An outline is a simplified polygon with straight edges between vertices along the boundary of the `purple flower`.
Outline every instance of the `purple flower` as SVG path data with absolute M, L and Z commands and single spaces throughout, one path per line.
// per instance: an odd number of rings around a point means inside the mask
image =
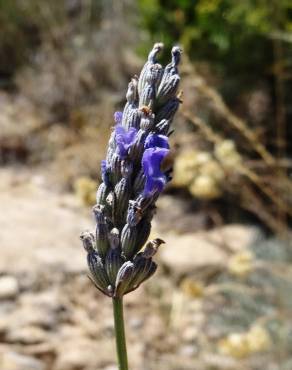
M 120 111 L 118 111 L 114 113 L 114 120 L 117 125 L 121 124 L 123 115 L 124 114 Z
M 135 140 L 137 132 L 137 131 L 138 130 L 133 127 L 129 128 L 128 132 L 124 127 L 120 125 L 116 125 L 115 130 L 115 139 L 117 147 L 117 153 L 119 157 L 123 159 L 127 156 L 128 150 L 133 144 Z
M 169 149 L 168 137 L 164 135 L 151 134 L 146 138 L 144 146 L 145 148 L 145 149 L 157 147 L 160 148 L 164 148 Z
M 157 192 L 161 193 L 167 181 L 166 175 L 161 171 L 160 167 L 163 160 L 169 153 L 169 149 L 156 147 L 154 148 L 150 148 L 146 149 L 143 155 L 142 160 L 142 167 L 146 178 L 143 195 L 146 197 L 153 195 L 156 191 Z

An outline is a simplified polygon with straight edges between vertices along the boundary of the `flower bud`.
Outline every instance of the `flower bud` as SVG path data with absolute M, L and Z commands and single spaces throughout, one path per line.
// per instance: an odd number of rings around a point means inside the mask
M 170 121 L 172 120 L 175 114 L 179 107 L 179 105 L 181 102 L 181 100 L 179 98 L 175 97 L 171 99 L 164 105 L 163 105 L 156 115 L 155 117 L 155 121 L 159 123 L 162 119 L 166 119 Z
M 154 114 L 150 114 L 146 115 L 144 114 L 141 119 L 140 128 L 145 131 L 150 131 L 152 128 L 154 124 Z
M 106 202 L 111 209 L 113 205 L 113 199 L 114 195 L 112 194 L 114 194 L 112 190 L 111 192 L 109 192 L 108 196 L 107 194 Z
M 104 292 L 106 292 L 108 287 L 110 283 L 105 270 L 101 257 L 95 252 L 92 252 L 88 254 L 87 259 L 88 264 L 91 275 L 91 277 L 96 285 L 100 289 Z
M 109 248 L 108 231 L 108 227 L 104 214 L 104 206 L 98 205 L 96 205 L 93 209 L 97 224 L 96 227 L 96 248 L 100 256 L 104 258 Z
M 107 206 L 106 198 L 107 198 L 109 191 L 109 189 L 103 181 L 99 186 L 99 187 L 96 194 L 96 200 L 97 204 Z
M 177 67 L 180 61 L 181 57 L 182 50 L 180 47 L 176 46 L 175 45 L 172 49 L 171 53 L 172 55 L 172 61 L 165 67 L 164 72 L 162 77 L 161 82 L 159 89 L 160 89 L 161 86 L 165 85 L 166 81 L 168 81 L 170 77 L 171 77 L 178 74 L 178 69 Z
M 163 44 L 161 43 L 156 43 L 151 51 L 148 56 L 148 59 L 141 71 L 138 82 L 138 92 L 140 96 L 143 89 L 144 89 L 147 78 L 147 75 L 150 68 L 155 64 L 156 64 L 156 57 L 158 53 L 162 50 L 163 46 Z
M 117 297 L 121 297 L 125 292 L 131 288 L 130 284 L 132 277 L 134 266 L 132 262 L 130 261 L 126 261 L 120 268 L 117 274 L 115 286 L 115 296 Z
M 140 96 L 139 101 L 139 108 L 143 107 L 141 106 L 146 106 L 150 108 L 154 107 L 153 106 L 155 95 L 155 86 L 156 85 L 147 83 L 143 89 Z
M 117 275 L 120 268 L 123 264 L 125 260 L 121 257 L 120 252 L 116 247 L 115 249 L 111 249 L 109 250 L 105 259 L 105 269 L 110 282 L 113 285 L 115 285 Z
M 157 267 L 156 263 L 151 260 L 152 259 L 145 258 L 140 254 L 139 254 L 134 258 L 133 262 L 134 266 L 132 276 L 132 278 L 130 283 L 132 288 L 135 289 L 143 282 L 152 276 L 155 272 L 157 268 Z
M 156 254 L 158 249 L 161 244 L 166 243 L 161 239 L 158 238 L 151 241 L 149 241 L 142 252 L 142 256 L 147 259 L 147 258 L 151 258 Z
M 109 240 L 110 246 L 112 249 L 116 249 L 118 248 L 120 243 L 119 234 L 119 230 L 117 228 L 113 228 L 110 233 L 109 236 Z
M 131 227 L 135 226 L 139 223 L 141 219 L 143 214 L 142 213 L 141 208 L 137 205 L 136 201 L 130 200 L 127 214 L 127 222 Z
M 140 170 L 138 174 L 136 176 L 133 187 L 135 195 L 136 194 L 141 193 L 144 188 L 145 182 L 145 178 L 144 171 L 142 170 Z
M 128 179 L 132 175 L 133 169 L 133 163 L 127 160 L 123 160 L 121 164 L 121 173 L 124 178 Z
M 121 176 L 121 164 L 122 160 L 120 156 L 116 153 L 114 153 L 109 163 L 109 167 L 111 172 L 111 182 L 114 184 L 116 184 L 120 178 Z
M 181 55 L 183 51 L 180 46 L 173 46 L 171 51 L 172 57 L 172 64 L 173 66 L 177 66 L 180 63 Z
M 128 103 L 125 108 L 123 115 L 122 125 L 127 129 L 128 129 L 131 127 L 138 129 L 140 125 L 141 116 L 141 112 L 136 105 L 131 105 L 133 104 Z
M 137 205 L 141 210 L 143 214 L 153 203 L 153 200 L 154 202 L 153 196 L 146 197 L 142 194 L 141 194 L 137 197 L 136 202 Z
M 145 140 L 147 136 L 147 132 L 143 131 L 145 130 L 140 129 L 138 132 L 134 143 L 129 150 L 129 155 L 131 159 L 135 163 L 140 163 L 144 147 Z
M 117 184 L 115 187 L 114 192 L 113 214 L 114 218 L 114 223 L 118 225 L 122 224 L 125 221 L 126 213 L 128 207 L 129 199 L 131 192 L 129 180 L 125 178 L 122 178 Z
M 110 163 L 111 161 L 111 159 L 115 151 L 116 144 L 115 143 L 115 134 L 114 130 L 111 134 L 109 141 L 106 157 L 106 163 Z
M 180 78 L 178 74 L 174 74 L 176 75 L 171 76 L 165 80 L 163 84 L 160 84 L 157 94 L 158 104 L 160 105 L 162 104 L 171 98 L 173 98 L 176 94 L 177 93 L 180 81 Z
M 109 139 L 108 148 L 115 148 L 115 133 L 116 132 L 112 131 Z
M 105 186 L 111 187 L 110 180 L 109 168 L 107 160 L 102 160 L 101 163 L 101 173 L 102 181 L 107 185 Z
M 138 98 L 138 83 L 137 78 L 132 78 L 128 85 L 128 89 L 126 94 L 126 98 L 129 103 L 136 103 Z
M 162 119 L 157 125 L 156 123 L 155 129 L 156 133 L 162 135 L 168 135 L 170 126 L 170 121 L 166 119 Z
M 122 251 L 126 258 L 129 259 L 134 255 L 136 244 L 137 234 L 138 230 L 137 227 L 132 227 L 128 224 L 126 224 L 123 229 L 121 235 L 121 245 Z
M 134 249 L 135 254 L 139 252 L 140 250 L 144 245 L 148 239 L 151 231 L 151 224 L 149 220 L 143 218 L 137 226 L 137 234 L 135 246 L 135 251 Z
M 106 222 L 104 213 L 105 207 L 105 206 L 98 204 L 97 204 L 92 208 L 96 221 L 97 224 L 105 224 Z
M 95 248 L 95 244 L 94 235 L 92 232 L 88 231 L 85 231 L 81 233 L 80 238 L 82 240 L 84 248 L 85 249 L 87 253 L 93 252 Z
M 163 70 L 162 66 L 158 63 L 155 63 L 148 68 L 145 74 L 143 89 L 145 88 L 146 84 L 153 85 L 156 89 L 159 85 L 163 74 Z
M 164 45 L 162 42 L 157 42 L 159 43 L 155 43 L 152 50 L 151 51 L 148 56 L 148 61 L 152 63 L 152 64 L 156 62 L 156 57 L 159 52 L 163 49 Z

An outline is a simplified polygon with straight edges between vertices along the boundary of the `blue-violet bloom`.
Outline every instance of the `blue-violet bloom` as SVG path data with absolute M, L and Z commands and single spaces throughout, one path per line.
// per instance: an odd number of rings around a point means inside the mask
M 146 197 L 153 195 L 156 192 L 161 193 L 167 181 L 166 175 L 161 171 L 161 164 L 164 158 L 169 154 L 169 150 L 165 148 L 153 147 L 155 148 L 150 148 L 146 149 L 143 155 L 142 160 L 142 167 L 146 178 L 143 195 Z
M 123 113 L 120 111 L 118 111 L 114 113 L 114 120 L 116 124 L 120 124 L 122 123 Z
M 115 130 L 115 139 L 117 147 L 116 150 L 117 154 L 119 155 L 121 159 L 123 159 L 127 156 L 128 152 L 128 150 L 133 144 L 138 130 L 133 127 L 130 127 L 128 131 L 122 126 L 120 125 L 116 125 Z
M 149 134 L 145 141 L 144 147 L 145 149 L 157 147 L 160 148 L 164 148 L 169 149 L 168 137 L 164 135 L 150 134 Z

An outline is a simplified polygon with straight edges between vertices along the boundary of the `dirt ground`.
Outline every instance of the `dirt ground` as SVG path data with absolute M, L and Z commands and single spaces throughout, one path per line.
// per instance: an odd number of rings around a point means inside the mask
M 90 208 L 82 206 L 74 195 L 58 192 L 47 179 L 42 169 L 33 170 L 23 167 L 1 168 L 0 201 L 2 211 L 0 215 L 0 241 L 1 249 L 0 272 L 0 369 L 5 370 L 77 370 L 116 369 L 111 300 L 96 291 L 86 276 L 86 259 L 79 240 L 80 231 L 94 226 Z M 157 257 L 160 267 L 158 274 L 138 290 L 125 298 L 130 368 L 134 370 L 169 369 L 213 369 L 219 359 L 225 362 L 224 368 L 233 369 L 236 363 L 232 359 L 200 350 L 198 338 L 206 323 L 206 317 L 203 313 L 204 302 L 198 291 L 197 297 L 182 293 L 178 286 L 182 277 L 196 271 L 201 271 L 205 277 L 220 272 L 231 250 L 245 247 L 255 236 L 255 230 L 235 225 L 209 232 L 193 232 L 195 218 L 186 212 L 185 205 L 169 196 L 164 196 L 160 203 L 152 234 L 163 238 L 167 243 Z M 179 221 L 174 228 L 174 219 L 168 217 L 171 205 L 175 209 L 174 213 L 183 225 L 189 225 L 189 230 L 182 233 Z M 227 250 L 221 246 L 230 245 Z

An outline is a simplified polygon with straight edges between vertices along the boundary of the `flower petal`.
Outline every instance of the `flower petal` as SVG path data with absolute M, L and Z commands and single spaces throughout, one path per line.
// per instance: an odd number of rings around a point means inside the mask
M 168 137 L 164 135 L 151 134 L 149 135 L 148 135 L 147 139 L 146 139 L 144 147 L 147 149 L 148 148 L 155 148 L 153 147 L 165 148 L 169 149 Z
M 118 111 L 114 113 L 114 120 L 117 125 L 121 124 L 123 115 L 124 114 L 120 111 Z
M 169 153 L 169 149 L 156 147 L 154 148 L 150 148 L 146 149 L 143 155 L 142 160 L 142 167 L 146 178 L 143 195 L 147 196 L 151 195 L 155 192 L 161 192 L 166 184 L 166 178 L 165 174 L 161 171 L 160 167 L 163 160 Z
M 121 158 L 125 158 L 127 156 L 128 150 L 133 143 L 134 143 L 137 132 L 137 130 L 133 127 L 131 127 L 127 132 L 124 127 L 120 125 L 116 125 L 115 130 L 115 139 L 117 147 L 117 153 Z

